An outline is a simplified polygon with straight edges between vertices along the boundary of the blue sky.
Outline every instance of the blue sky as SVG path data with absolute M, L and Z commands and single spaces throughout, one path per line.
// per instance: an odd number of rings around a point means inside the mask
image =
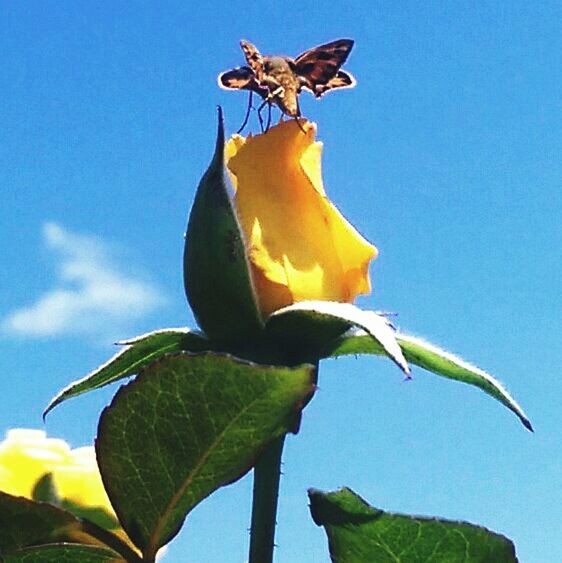
M 302 112 L 318 124 L 318 138 L 324 142 L 324 183 L 333 202 L 381 252 L 371 270 L 374 293 L 358 301 L 362 307 L 397 312 L 400 328 L 449 349 L 497 376 L 521 403 L 537 431 L 529 434 L 511 413 L 476 389 L 450 382 L 417 369 L 407 383 L 392 363 L 376 358 L 342 359 L 322 364 L 319 391 L 306 411 L 300 435 L 287 440 L 280 506 L 277 563 L 328 562 L 324 533 L 310 520 L 305 489 L 350 487 L 374 504 L 388 510 L 469 520 L 505 534 L 515 540 L 521 562 L 544 563 L 562 561 L 562 445 L 561 432 L 562 206 L 562 8 L 559 2 L 364 2 L 347 3 L 209 2 L 196 7 L 186 2 L 5 2 L 0 5 L 0 182 L 3 204 L 0 208 L 0 349 L 3 373 L 0 397 L 0 433 L 12 427 L 42 427 L 41 411 L 59 389 L 109 358 L 114 340 L 161 327 L 195 326 L 183 294 L 181 258 L 188 209 L 214 146 L 216 104 L 223 104 L 229 132 L 237 130 L 246 109 L 246 96 L 217 88 L 216 73 L 243 63 L 238 40 L 249 39 L 264 52 L 296 55 L 309 47 L 343 36 L 356 39 L 347 67 L 359 80 L 356 89 L 330 94 L 319 102 L 303 93 Z M 248 477 L 201 503 L 169 550 L 168 561 L 197 562 L 243 561 L 246 555 L 251 481 Z M 48 417 L 46 430 L 78 447 L 93 442 L 98 414 L 116 390 L 111 387 L 66 403 Z

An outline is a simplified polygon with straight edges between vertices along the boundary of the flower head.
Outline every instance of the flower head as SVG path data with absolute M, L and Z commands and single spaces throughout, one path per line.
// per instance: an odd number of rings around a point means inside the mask
M 305 135 L 296 121 L 287 121 L 273 127 L 266 133 L 245 139 L 236 134 L 226 145 L 227 166 L 235 189 L 234 203 L 248 247 L 248 255 L 260 310 L 264 317 L 283 307 L 299 301 L 312 300 L 352 302 L 356 296 L 370 291 L 369 262 L 377 256 L 377 249 L 364 239 L 327 198 L 322 182 L 321 171 L 322 144 L 315 141 L 316 126 L 308 122 L 302 123 Z
M 6 439 L 0 445 L 0 490 L 10 494 L 32 498 L 35 487 L 40 479 L 47 474 L 51 474 L 58 496 L 63 500 L 77 505 L 101 508 L 113 515 L 114 513 L 101 480 L 93 447 L 85 447 L 72 450 L 64 440 L 47 437 L 46 432 L 40 430 L 15 429 L 8 431 Z
M 219 123 L 216 148 L 210 165 L 199 184 L 188 222 L 184 255 L 184 282 L 186 295 L 200 327 L 209 339 L 222 349 L 247 358 L 262 361 L 290 361 L 277 359 L 278 351 L 287 349 L 285 340 L 299 339 L 294 324 L 271 326 L 272 314 L 294 304 L 313 301 L 351 304 L 358 295 L 370 292 L 369 263 L 377 254 L 376 248 L 364 239 L 327 198 L 322 182 L 321 167 L 322 143 L 315 142 L 316 126 L 303 120 L 283 122 L 262 134 L 245 138 L 235 135 L 225 144 L 222 113 L 219 107 Z M 318 330 L 318 322 L 314 322 L 314 352 L 294 355 L 290 362 L 314 357 L 320 348 L 349 328 L 349 322 L 338 319 L 326 330 Z
M 45 476 L 50 476 L 56 499 L 56 503 L 78 516 L 84 516 L 111 531 L 136 550 L 134 545 L 120 526 L 112 506 L 104 488 L 98 467 L 94 448 L 90 446 L 73 449 L 62 439 L 48 438 L 45 431 L 28 429 L 12 429 L 7 432 L 6 439 L 0 443 L 0 491 L 16 496 L 34 499 L 38 487 Z M 102 545 L 97 539 L 80 530 L 68 530 L 68 539 L 80 543 Z

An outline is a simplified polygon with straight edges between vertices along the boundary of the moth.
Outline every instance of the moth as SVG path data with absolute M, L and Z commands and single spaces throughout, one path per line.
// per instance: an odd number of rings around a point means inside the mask
M 352 39 L 339 39 L 305 51 L 294 59 L 286 56 L 263 56 L 253 44 L 243 39 L 240 43 L 247 65 L 218 74 L 219 87 L 230 90 L 250 90 L 250 100 L 247 113 L 243 124 L 239 131 L 246 125 L 251 107 L 251 95 L 257 93 L 264 101 L 258 109 L 258 115 L 262 124 L 260 113 L 264 106 L 275 104 L 283 114 L 296 119 L 301 116 L 298 97 L 303 88 L 319 98 L 331 90 L 354 87 L 356 83 L 354 77 L 348 72 L 341 70 L 341 66 L 346 62 L 354 43 Z

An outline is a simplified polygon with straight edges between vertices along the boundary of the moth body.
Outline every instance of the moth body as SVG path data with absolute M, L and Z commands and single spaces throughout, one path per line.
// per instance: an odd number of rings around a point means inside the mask
M 280 108 L 283 113 L 291 117 L 296 117 L 300 116 L 300 112 L 298 104 L 298 95 L 302 86 L 294 70 L 294 61 L 285 57 L 273 56 L 263 58 L 263 70 L 261 84 L 266 86 L 271 96 L 272 101 Z

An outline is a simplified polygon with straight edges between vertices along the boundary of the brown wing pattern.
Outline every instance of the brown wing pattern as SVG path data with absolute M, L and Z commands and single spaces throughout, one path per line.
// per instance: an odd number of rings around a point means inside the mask
M 356 86 L 356 81 L 354 77 L 349 73 L 343 70 L 339 70 L 334 78 L 330 79 L 327 84 L 322 84 L 316 85 L 315 89 L 313 92 L 316 97 L 320 97 L 329 91 L 336 89 L 349 88 Z
M 341 39 L 316 47 L 305 52 L 295 58 L 296 72 L 304 80 L 304 86 L 310 90 L 318 96 L 323 95 L 317 93 L 319 86 L 326 85 L 337 76 L 338 72 L 347 59 L 350 52 L 355 42 L 350 39 Z
M 266 98 L 268 91 L 266 88 L 261 87 L 257 81 L 254 73 L 250 67 L 239 67 L 219 74 L 218 79 L 219 86 L 224 89 L 234 90 L 243 89 L 253 91 L 257 93 L 262 97 Z

